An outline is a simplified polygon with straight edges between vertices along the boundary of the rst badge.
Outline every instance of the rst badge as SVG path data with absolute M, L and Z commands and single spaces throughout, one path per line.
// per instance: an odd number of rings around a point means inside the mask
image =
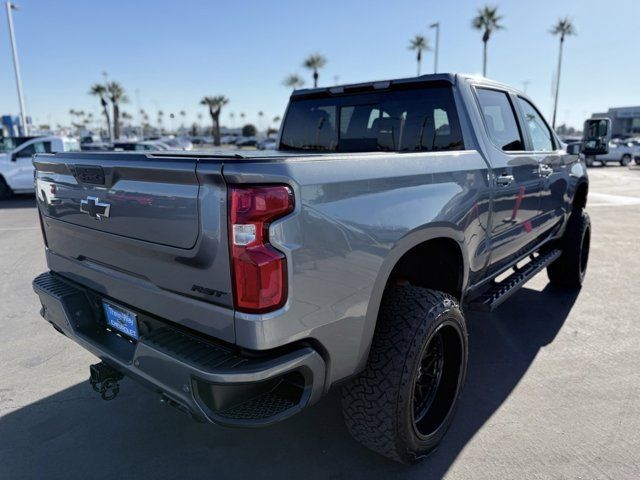
M 105 217 L 109 217 L 111 204 L 100 202 L 99 198 L 90 196 L 85 199 L 81 200 L 80 205 L 80 211 L 89 215 L 93 218 L 100 220 Z

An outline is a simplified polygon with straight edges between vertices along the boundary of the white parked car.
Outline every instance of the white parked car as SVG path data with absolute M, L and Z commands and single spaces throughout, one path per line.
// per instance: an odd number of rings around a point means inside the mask
M 634 147 L 626 142 L 617 142 L 613 141 L 609 143 L 609 152 L 606 154 L 594 156 L 589 156 L 585 158 L 587 166 L 592 166 L 594 162 L 600 162 L 603 166 L 610 162 L 616 162 L 623 166 L 629 165 L 634 157 Z
M 640 165 L 640 138 L 632 138 L 628 143 L 628 144 L 632 149 L 633 153 L 632 154 L 636 165 Z
M 170 146 L 158 140 L 149 140 L 147 141 L 117 141 L 113 143 L 113 151 L 162 151 L 173 150 Z
M 4 139 L 0 146 L 0 199 L 8 198 L 14 193 L 34 193 L 34 168 L 32 162 L 33 155 L 37 153 L 51 153 L 67 151 L 80 151 L 80 145 L 78 141 L 71 138 L 55 136 L 48 136 L 44 137 L 22 138 L 14 139 L 10 138 Z
M 266 138 L 257 143 L 257 148 L 260 150 L 276 150 L 277 148 L 277 140 L 274 138 Z
M 184 137 L 178 137 L 170 136 L 168 137 L 163 137 L 158 140 L 164 144 L 168 145 L 170 150 L 182 150 L 189 151 L 193 149 L 193 143 L 188 139 Z

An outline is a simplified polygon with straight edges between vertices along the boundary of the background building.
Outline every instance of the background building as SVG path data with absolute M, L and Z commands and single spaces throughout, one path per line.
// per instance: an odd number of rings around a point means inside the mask
M 11 137 L 20 136 L 24 135 L 20 122 L 19 116 L 7 115 L 2 115 L 0 118 L 0 137 Z M 27 124 L 31 126 L 31 121 L 30 117 L 27 117 Z
M 592 114 L 592 118 L 603 117 L 609 118 L 612 123 L 612 137 L 621 137 L 636 136 L 640 135 L 640 106 L 634 107 L 623 107 L 611 108 L 605 113 L 596 113 Z

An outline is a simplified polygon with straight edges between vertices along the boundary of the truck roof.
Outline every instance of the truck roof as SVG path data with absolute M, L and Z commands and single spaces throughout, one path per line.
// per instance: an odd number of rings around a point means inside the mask
M 438 73 L 436 74 L 427 74 L 418 76 L 374 81 L 351 84 L 346 84 L 327 87 L 310 88 L 294 90 L 291 95 L 291 98 L 311 97 L 326 96 L 357 93 L 370 91 L 385 90 L 396 87 L 425 84 L 429 84 L 433 86 L 440 85 L 448 85 L 453 86 L 459 81 L 471 81 L 474 83 L 488 86 L 492 86 L 511 91 L 516 91 L 512 87 L 478 75 L 459 73 Z

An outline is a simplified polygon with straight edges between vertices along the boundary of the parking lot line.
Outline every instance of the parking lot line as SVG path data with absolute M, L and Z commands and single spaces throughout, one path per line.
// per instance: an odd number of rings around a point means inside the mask
M 37 230 L 41 227 L 35 226 L 29 226 L 27 227 L 8 227 L 0 228 L 0 231 L 12 231 L 31 230 Z
M 636 197 L 601 193 L 595 192 L 590 192 L 589 197 L 588 207 L 601 206 L 621 206 L 640 205 L 640 197 Z

